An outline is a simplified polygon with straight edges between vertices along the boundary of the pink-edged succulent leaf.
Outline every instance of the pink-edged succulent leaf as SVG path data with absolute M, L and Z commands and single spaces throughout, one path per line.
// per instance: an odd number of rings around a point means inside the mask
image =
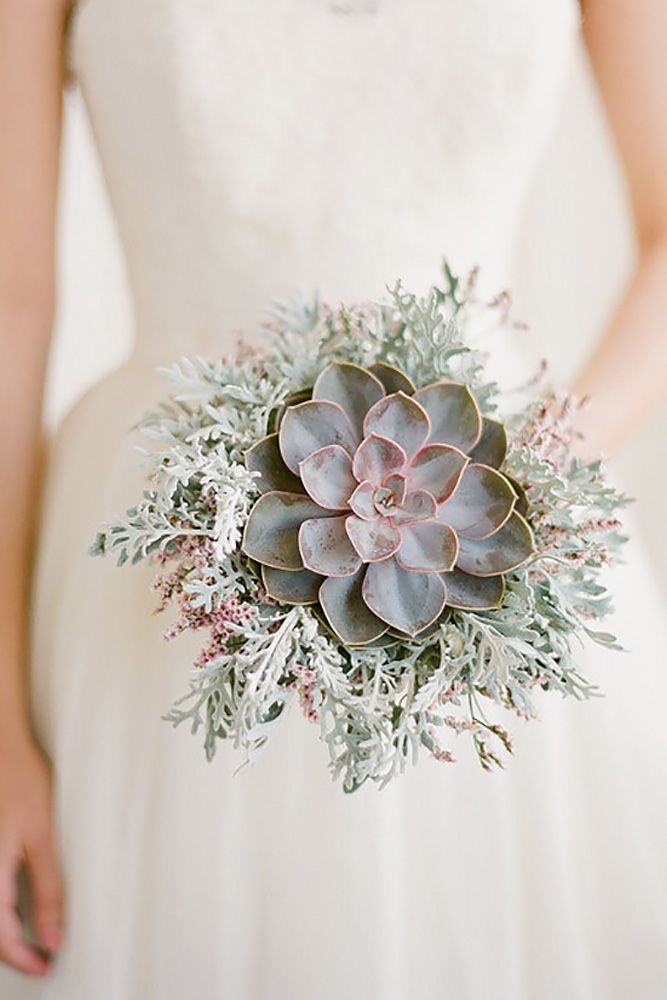
M 347 415 L 339 405 L 331 402 L 311 400 L 297 405 L 288 407 L 282 419 L 279 430 L 279 443 L 280 451 L 287 467 L 297 475 L 299 471 L 299 464 L 312 453 L 328 445 L 335 444 L 340 445 L 352 456 L 358 444 L 358 438 Z
M 411 397 L 402 392 L 397 392 L 383 398 L 370 409 L 364 421 L 364 435 L 376 434 L 395 442 L 404 450 L 408 459 L 425 444 L 431 431 L 430 421 L 424 409 Z
M 384 362 L 377 362 L 369 366 L 368 370 L 378 378 L 382 382 L 386 394 L 392 394 L 398 392 L 402 392 L 410 397 L 414 393 L 415 387 L 407 375 L 395 367 Z
M 359 482 L 368 481 L 378 487 L 386 477 L 393 472 L 400 470 L 405 466 L 407 458 L 404 449 L 393 441 L 372 432 L 362 442 L 355 454 L 352 467 L 354 475 Z
M 437 619 L 424 629 L 423 629 L 414 636 L 410 636 L 405 633 L 393 628 L 389 629 L 387 635 L 403 641 L 413 640 L 416 642 L 420 642 L 438 632 L 442 623 L 448 614 L 446 607 Z
M 407 471 L 408 486 L 411 490 L 422 489 L 431 494 L 438 503 L 445 502 L 455 490 L 468 462 L 467 456 L 457 448 L 442 444 L 432 444 L 424 447 L 415 454 Z
M 400 473 L 392 473 L 383 480 L 382 486 L 391 491 L 395 503 L 400 505 L 404 502 L 407 491 L 407 482 L 404 474 Z
M 455 532 L 450 527 L 435 520 L 425 520 L 401 527 L 401 545 L 396 556 L 398 563 L 406 570 L 422 572 L 448 572 L 455 566 L 458 550 L 458 542 Z
M 442 576 L 435 573 L 423 573 L 406 570 L 393 557 L 383 561 L 369 564 L 362 588 L 364 601 L 375 614 L 389 625 L 413 637 L 436 620 L 443 610 L 446 599 L 446 589 Z
M 442 614 L 432 623 L 414 637 L 417 642 L 419 642 L 437 633 L 446 617 L 446 607 Z
M 293 492 L 298 493 L 303 491 L 303 487 L 299 478 L 288 469 L 281 455 L 278 442 L 278 433 L 273 433 L 261 439 L 247 451 L 245 458 L 247 468 L 252 472 L 259 472 L 260 476 L 256 480 L 258 487 L 262 493 L 273 491 Z
M 281 405 L 277 406 L 270 412 L 267 424 L 267 433 L 272 433 L 277 432 L 283 417 L 288 407 L 297 405 L 303 402 L 308 401 L 312 398 L 312 388 L 304 387 L 303 389 L 289 394 Z
M 517 497 L 514 510 L 525 518 L 528 513 L 530 505 L 525 488 L 516 480 L 512 477 L 506 476 L 507 480 L 511 485 L 515 492 Z
M 504 594 L 504 581 L 502 575 L 481 577 L 469 575 L 457 568 L 445 574 L 444 578 L 447 589 L 447 606 L 457 609 L 466 610 L 492 610 L 501 606 Z
M 300 527 L 298 537 L 299 548 L 305 568 L 326 577 L 347 577 L 358 571 L 361 564 L 359 556 L 352 545 L 346 531 L 346 517 L 316 518 L 305 520 Z
M 362 585 L 366 568 L 362 568 L 356 575 L 344 578 L 330 578 L 324 581 L 319 590 L 319 600 L 323 611 L 333 631 L 346 645 L 362 645 L 372 642 L 387 632 L 387 625 L 372 612 L 362 597 Z
M 340 405 L 349 418 L 360 438 L 364 418 L 369 409 L 386 394 L 383 384 L 374 374 L 354 364 L 336 362 L 327 366 L 318 377 L 313 387 L 313 399 L 329 401 Z
M 347 451 L 339 445 L 334 444 L 323 447 L 309 456 L 300 463 L 299 469 L 302 483 L 310 497 L 323 507 L 335 510 L 346 510 L 349 506 L 349 500 L 358 485 L 352 473 L 352 461 Z
M 352 495 L 349 504 L 354 514 L 363 519 L 371 521 L 376 519 L 379 516 L 374 503 L 374 494 L 376 488 L 369 482 L 365 481 L 360 483 Z
M 485 417 L 482 421 L 482 431 L 480 439 L 470 452 L 470 458 L 472 462 L 486 465 L 496 469 L 501 467 L 506 457 L 508 444 L 506 431 L 504 425 L 498 421 Z
M 372 562 L 388 558 L 396 552 L 401 544 L 401 532 L 391 521 L 385 518 L 379 518 L 373 521 L 365 520 L 352 515 L 346 519 L 346 528 L 347 534 L 354 548 L 363 562 Z
M 294 570 L 303 569 L 298 540 L 299 529 L 304 520 L 315 517 L 328 517 L 333 513 L 322 508 L 308 497 L 301 494 L 274 491 L 263 495 L 252 508 L 245 529 L 241 549 L 246 555 L 262 564 L 278 569 Z
M 414 400 L 418 402 L 428 414 L 432 427 L 429 444 L 439 443 L 452 445 L 467 453 L 475 446 L 480 437 L 482 429 L 482 418 L 477 404 L 468 386 L 452 382 L 438 382 L 417 390 L 414 395 Z
M 496 533 L 482 540 L 470 540 L 459 536 L 459 553 L 456 566 L 464 572 L 477 576 L 491 576 L 508 572 L 519 567 L 529 560 L 535 551 L 533 536 L 530 528 L 526 521 L 517 513 L 512 513 L 510 517 Z
M 306 569 L 294 571 L 288 571 L 262 566 L 262 576 L 264 585 L 267 595 L 282 603 L 297 605 L 305 605 L 317 603 L 319 590 L 323 577 Z
M 516 497 L 514 490 L 508 481 L 500 472 L 483 465 L 471 464 L 464 471 L 456 491 L 448 501 L 438 507 L 437 519 L 452 526 L 460 537 L 476 540 L 484 539 L 496 532 L 509 518 L 514 508 Z
M 401 508 L 395 510 L 392 516 L 393 521 L 398 525 L 409 524 L 418 521 L 435 518 L 437 510 L 436 501 L 431 494 L 423 490 L 416 490 L 407 493 Z

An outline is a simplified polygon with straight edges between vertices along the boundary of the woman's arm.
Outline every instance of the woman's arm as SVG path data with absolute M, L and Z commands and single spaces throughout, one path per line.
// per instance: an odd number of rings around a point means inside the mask
M 61 892 L 54 845 L 48 770 L 33 741 L 28 714 L 26 675 L 26 626 L 30 555 L 38 498 L 42 395 L 53 313 L 55 211 L 60 133 L 62 74 L 62 42 L 66 11 L 65 0 L 0 0 L 0 467 L 2 471 L 0 505 L 0 959 L 26 973 L 41 974 L 48 968 L 44 957 L 24 942 L 15 909 L 17 871 L 22 863 L 28 867 L 35 899 L 35 925 L 45 949 L 58 946 L 62 914 Z
M 635 225 L 638 253 L 636 268 L 609 325 L 577 379 L 575 390 L 579 396 L 589 396 L 592 402 L 581 414 L 581 426 L 591 445 L 611 454 L 655 414 L 667 395 L 667 59 L 664 51 L 667 40 L 667 3 L 663 0 L 582 0 L 584 37 L 626 176 Z

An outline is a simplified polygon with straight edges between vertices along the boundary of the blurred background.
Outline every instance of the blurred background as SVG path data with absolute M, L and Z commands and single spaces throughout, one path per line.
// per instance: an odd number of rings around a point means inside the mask
M 584 54 L 580 49 L 563 97 L 559 120 L 535 176 L 512 269 L 516 317 L 526 320 L 540 352 L 549 354 L 553 372 L 566 380 L 583 358 L 613 308 L 632 265 L 634 252 L 623 183 Z M 60 222 L 60 285 L 59 308 L 46 405 L 47 420 L 52 427 L 82 392 L 127 355 L 131 342 L 132 314 L 121 254 L 86 118 L 78 93 L 73 88 L 67 96 Z M 646 553 L 655 561 L 659 578 L 667 596 L 667 533 L 663 529 L 663 495 L 667 487 L 666 450 L 667 415 L 665 411 L 615 462 L 622 479 L 639 501 L 635 511 L 642 532 L 650 542 Z

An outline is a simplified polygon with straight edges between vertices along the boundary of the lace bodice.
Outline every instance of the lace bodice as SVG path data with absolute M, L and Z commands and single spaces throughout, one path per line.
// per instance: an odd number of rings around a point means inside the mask
M 358 298 L 382 293 L 385 282 L 399 276 L 420 288 L 436 277 L 444 253 L 461 266 L 480 262 L 489 277 L 501 281 L 524 190 L 552 118 L 579 17 L 573 0 L 287 0 L 80 0 L 71 28 L 70 60 L 87 104 L 126 255 L 137 318 L 138 350 L 163 359 L 210 344 L 210 339 L 253 325 L 270 299 L 317 287 L 328 298 Z

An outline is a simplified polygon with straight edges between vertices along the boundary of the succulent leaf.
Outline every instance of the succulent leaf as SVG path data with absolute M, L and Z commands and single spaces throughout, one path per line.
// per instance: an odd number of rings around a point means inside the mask
M 278 441 L 278 433 L 273 433 L 261 439 L 246 452 L 245 459 L 247 468 L 252 472 L 259 472 L 260 476 L 257 480 L 258 487 L 262 493 L 276 490 L 295 493 L 304 492 L 301 480 L 287 468 L 280 452 Z
M 524 564 L 535 552 L 534 542 L 531 530 L 526 521 L 518 513 L 512 513 L 510 517 L 500 529 L 492 535 L 482 540 L 471 540 L 459 536 L 459 553 L 456 566 L 465 572 L 475 576 L 490 576 L 509 572 Z
M 401 528 L 401 544 L 396 557 L 399 564 L 406 570 L 424 572 L 448 572 L 454 567 L 458 552 L 458 542 L 455 532 L 450 527 L 435 520 L 423 520 Z
M 379 518 L 373 521 L 360 519 L 353 514 L 346 519 L 346 528 L 347 534 L 355 550 L 364 562 L 371 562 L 384 559 L 394 554 L 401 545 L 401 532 L 388 518 Z
M 511 485 L 515 492 L 517 497 L 515 504 L 515 511 L 525 518 L 530 508 L 530 505 L 526 491 L 523 486 L 512 477 L 506 476 L 507 480 Z
M 346 517 L 313 518 L 306 520 L 301 524 L 298 535 L 298 544 L 304 566 L 313 572 L 328 577 L 344 577 L 352 575 L 359 570 L 361 563 L 359 556 L 351 543 L 346 530 Z
M 402 447 L 409 459 L 425 444 L 431 431 L 430 421 L 425 411 L 414 399 L 401 392 L 397 392 L 380 400 L 369 410 L 364 421 L 364 435 L 376 434 L 389 439 Z
M 392 473 L 385 478 L 382 482 L 382 487 L 391 491 L 395 505 L 403 505 L 407 490 L 407 482 L 404 474 L 398 473 Z
M 267 433 L 272 433 L 277 432 L 283 417 L 288 407 L 310 400 L 312 397 L 312 387 L 307 387 L 297 392 L 291 393 L 282 404 L 273 409 L 270 414 L 267 423 Z
M 369 482 L 365 481 L 360 483 L 352 495 L 349 502 L 350 507 L 355 515 L 365 520 L 374 520 L 379 516 L 375 506 L 373 498 L 376 488 Z
M 331 627 L 344 643 L 351 645 L 361 645 L 370 643 L 386 633 L 387 625 L 373 613 L 364 600 L 362 594 L 362 584 L 366 570 L 362 568 L 356 575 L 344 578 L 329 578 L 321 585 L 319 593 L 320 604 Z
M 411 490 L 422 489 L 431 494 L 438 504 L 446 501 L 455 491 L 468 462 L 467 456 L 457 448 L 442 444 L 433 444 L 421 448 L 414 456 L 407 471 L 408 483 Z
M 434 518 L 437 511 L 436 501 L 431 494 L 423 490 L 417 490 L 407 493 L 402 506 L 393 513 L 392 518 L 397 525 L 409 524 L 417 521 Z
M 261 496 L 252 509 L 246 525 L 241 549 L 246 555 L 264 565 L 278 569 L 291 570 L 303 569 L 303 565 L 298 542 L 299 528 L 306 518 L 328 518 L 332 513 L 322 508 L 309 498 L 301 494 L 274 491 Z
M 393 628 L 389 629 L 387 635 L 392 637 L 396 640 L 408 641 L 412 640 L 416 642 L 419 642 L 428 637 L 435 634 L 439 629 L 441 624 L 445 619 L 448 613 L 446 605 L 444 609 L 437 619 L 424 629 L 412 636 Z
M 381 380 L 369 371 L 354 364 L 334 362 L 325 368 L 316 380 L 313 390 L 313 399 L 329 401 L 340 405 L 349 418 L 357 434 L 361 437 L 364 417 L 370 408 L 386 394 Z
M 359 482 L 368 481 L 374 486 L 380 486 L 383 480 L 391 473 L 402 469 L 405 465 L 407 459 L 405 451 L 391 439 L 372 433 L 363 440 L 355 454 L 352 466 L 353 474 Z
M 492 610 L 501 606 L 504 594 L 504 581 L 502 575 L 481 577 L 469 575 L 459 569 L 455 569 L 450 572 L 446 573 L 444 578 L 447 589 L 447 606 L 457 609 L 466 610 Z
M 452 526 L 460 537 L 477 540 L 486 538 L 496 532 L 511 515 L 516 499 L 516 494 L 507 479 L 500 473 L 487 466 L 475 464 L 468 466 L 464 471 L 459 484 L 452 497 L 438 508 L 437 519 Z
M 375 614 L 389 625 L 413 637 L 436 620 L 444 608 L 446 597 L 446 589 L 442 576 L 435 573 L 412 572 L 401 567 L 394 557 L 368 565 L 362 589 L 364 601 Z
M 297 605 L 313 604 L 317 602 L 319 589 L 323 581 L 322 577 L 306 569 L 294 571 L 288 571 L 262 566 L 262 577 L 265 589 L 268 595 L 279 602 Z
M 482 418 L 477 404 L 467 385 L 450 382 L 439 382 L 417 390 L 413 397 L 423 408 L 429 416 L 432 428 L 429 440 L 430 444 L 440 443 L 452 445 L 467 453 L 477 444 L 482 432 Z
M 310 497 L 323 507 L 335 510 L 346 510 L 349 505 L 349 499 L 357 487 L 357 483 L 352 473 L 352 461 L 347 451 L 339 445 L 327 445 L 313 453 L 300 463 L 299 468 L 302 483 Z
M 288 407 L 281 422 L 279 432 L 279 445 L 282 456 L 289 469 L 298 475 L 300 462 L 316 451 L 328 445 L 338 444 L 352 455 L 358 443 L 358 438 L 344 410 L 337 404 L 326 401 L 311 400 L 297 405 Z
M 506 431 L 504 425 L 500 422 L 483 416 L 481 437 L 469 454 L 472 462 L 486 465 L 499 470 L 506 457 L 508 444 Z
M 410 396 L 414 393 L 415 387 L 408 376 L 395 367 L 384 362 L 379 361 L 369 366 L 368 370 L 374 374 L 381 382 L 387 395 L 400 392 Z

